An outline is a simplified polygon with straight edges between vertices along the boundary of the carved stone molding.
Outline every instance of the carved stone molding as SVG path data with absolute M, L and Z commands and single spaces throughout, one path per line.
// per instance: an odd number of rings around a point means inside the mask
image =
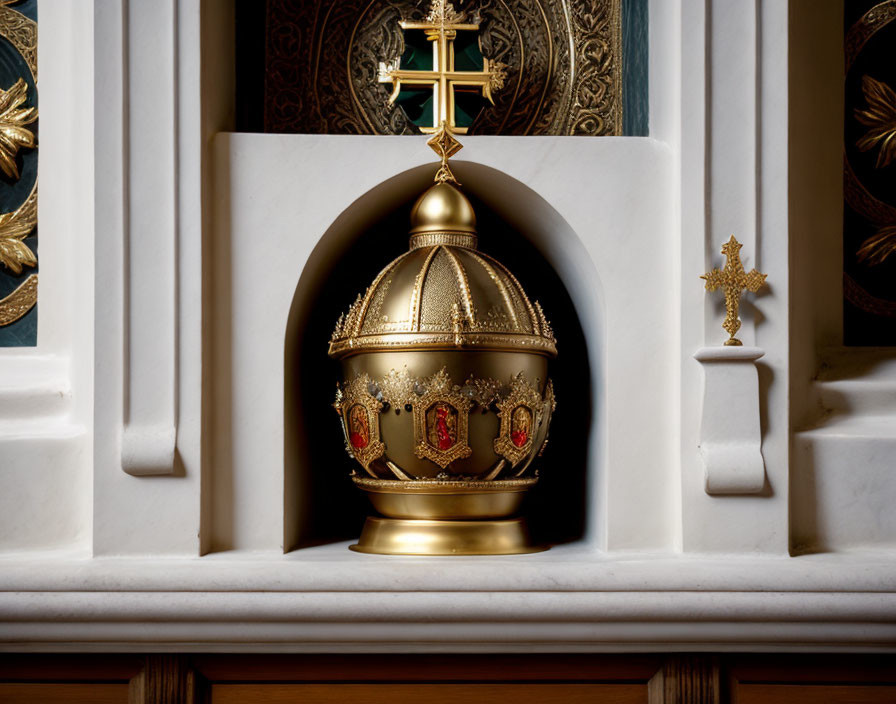
M 108 138 L 110 148 L 98 151 L 97 168 L 120 177 L 120 190 L 110 188 L 97 190 L 97 212 L 102 212 L 113 244 L 100 234 L 96 248 L 120 255 L 122 343 L 122 412 L 120 424 L 120 468 L 135 476 L 174 474 L 175 466 L 177 377 L 178 161 L 177 2 L 172 0 L 147 4 L 128 0 L 103 0 L 96 11 L 104 10 L 121 43 L 114 49 L 97 41 L 99 56 L 118 68 L 103 87 L 100 98 L 116 106 L 97 115 L 97 133 Z

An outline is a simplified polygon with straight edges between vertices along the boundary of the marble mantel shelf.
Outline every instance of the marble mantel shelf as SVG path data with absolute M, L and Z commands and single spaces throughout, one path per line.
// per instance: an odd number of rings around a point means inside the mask
M 891 553 L 829 554 L 792 558 L 712 556 L 602 555 L 573 544 L 538 555 L 503 558 L 387 559 L 348 553 L 343 543 L 281 555 L 225 553 L 198 558 L 97 558 L 35 553 L 0 557 L 0 651 L 283 651 L 306 652 L 427 651 L 450 652 L 739 650 L 744 651 L 896 651 L 896 561 Z

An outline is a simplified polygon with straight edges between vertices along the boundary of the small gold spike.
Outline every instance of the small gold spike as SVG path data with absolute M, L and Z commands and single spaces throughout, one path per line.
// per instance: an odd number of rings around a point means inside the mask
M 438 131 L 427 141 L 427 145 L 441 158 L 441 165 L 433 180 L 438 183 L 449 182 L 460 185 L 450 168 L 448 160 L 462 149 L 463 145 L 456 139 L 445 121 L 440 124 Z
M 726 256 L 726 263 L 723 269 L 715 269 L 700 277 L 706 281 L 705 287 L 709 292 L 722 288 L 725 296 L 726 314 L 723 327 L 729 334 L 729 339 L 724 342 L 725 346 L 739 346 L 743 343 L 734 336 L 742 325 L 739 316 L 739 304 L 742 291 L 746 290 L 755 293 L 765 282 L 767 275 L 759 273 L 755 268 L 748 273 L 744 269 L 740 256 L 740 250 L 742 246 L 732 235 L 728 242 L 722 246 L 721 252 Z

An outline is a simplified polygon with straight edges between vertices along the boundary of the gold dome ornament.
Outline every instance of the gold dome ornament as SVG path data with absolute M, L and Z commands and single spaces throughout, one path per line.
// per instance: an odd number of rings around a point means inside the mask
M 444 235 L 450 233 L 472 236 L 471 244 L 475 249 L 476 221 L 475 213 L 469 201 L 458 188 L 446 181 L 432 186 L 418 199 L 411 212 L 411 247 L 420 246 L 419 236 L 428 235 Z
M 347 452 L 360 466 L 352 477 L 384 518 L 369 518 L 355 551 L 387 554 L 510 554 L 539 550 L 530 543 L 524 519 L 517 516 L 525 492 L 538 481 L 533 462 L 545 444 L 555 401 L 548 374 L 548 359 L 556 356 L 556 339 L 539 303 L 531 303 L 517 279 L 498 261 L 478 250 L 475 212 L 450 169 L 447 159 L 461 147 L 444 125 L 428 142 L 443 159 L 433 184 L 411 209 L 410 249 L 388 264 L 336 324 L 328 353 L 342 362 L 344 382 L 338 385 L 335 407 L 341 418 Z

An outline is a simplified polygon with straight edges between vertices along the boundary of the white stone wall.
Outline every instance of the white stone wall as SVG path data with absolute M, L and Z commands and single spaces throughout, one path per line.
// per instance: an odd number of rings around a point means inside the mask
M 891 356 L 832 349 L 837 280 L 838 122 L 822 119 L 804 134 L 818 95 L 836 103 L 837 61 L 817 61 L 815 46 L 836 52 L 839 4 L 729 0 L 652 0 L 650 20 L 651 138 L 468 138 L 457 163 L 463 182 L 531 240 L 565 281 L 589 344 L 595 409 L 585 540 L 537 555 L 496 558 L 394 559 L 358 555 L 336 544 L 285 552 L 303 519 L 292 476 L 285 457 L 284 358 L 313 279 L 383 207 L 425 187 L 430 159 L 421 140 L 406 138 L 231 134 L 231 14 L 225 0 L 44 0 L 40 6 L 41 141 L 41 298 L 38 348 L 0 351 L 0 647 L 7 649 L 520 650 L 891 648 L 896 640 L 892 452 L 896 399 Z M 722 343 L 720 296 L 705 293 L 698 275 L 723 263 L 719 247 L 733 233 L 744 245 L 745 264 L 769 274 L 769 287 L 746 305 L 741 340 L 765 356 L 743 355 L 738 373 L 707 385 L 697 352 Z M 713 468 L 700 442 L 725 443 L 724 423 L 703 422 L 706 413 L 744 419 L 736 453 L 761 454 L 763 485 L 706 491 Z

